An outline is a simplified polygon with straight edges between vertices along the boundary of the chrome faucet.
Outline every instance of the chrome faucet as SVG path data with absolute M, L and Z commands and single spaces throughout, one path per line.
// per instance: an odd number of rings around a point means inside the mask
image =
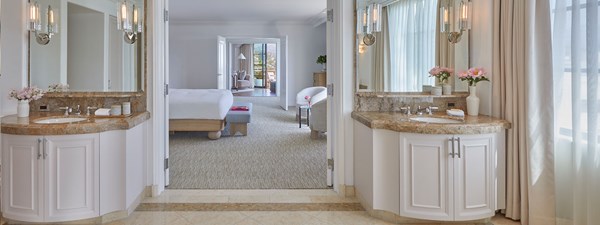
M 438 107 L 430 106 L 426 108 L 426 112 L 430 115 L 432 115 L 434 110 L 438 110 L 439 109 Z
M 86 116 L 90 116 L 91 114 L 91 110 L 95 110 L 99 108 L 95 107 L 92 107 L 88 106 L 87 108 L 86 106 Z
M 401 107 L 400 109 L 404 111 L 404 114 L 409 115 L 411 115 L 411 107 L 409 106 L 405 106 L 407 107 Z
M 427 109 L 424 109 L 420 106 L 418 106 L 416 111 L 416 115 L 423 115 L 424 111 L 427 111 Z
M 64 115 L 65 116 L 69 116 L 69 113 L 73 110 L 69 107 L 67 106 L 66 107 L 62 107 L 58 108 L 61 110 L 65 110 Z
M 77 105 L 75 111 L 75 113 L 73 114 L 77 115 L 81 115 L 80 105 Z

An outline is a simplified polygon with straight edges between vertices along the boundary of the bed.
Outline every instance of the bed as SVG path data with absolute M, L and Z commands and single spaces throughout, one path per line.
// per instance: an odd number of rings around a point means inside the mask
M 225 126 L 225 117 L 233 103 L 233 96 L 230 90 L 206 89 L 170 89 L 169 98 L 169 131 L 173 133 L 177 131 L 204 131 L 208 132 L 208 137 L 213 140 L 220 138 L 221 132 Z

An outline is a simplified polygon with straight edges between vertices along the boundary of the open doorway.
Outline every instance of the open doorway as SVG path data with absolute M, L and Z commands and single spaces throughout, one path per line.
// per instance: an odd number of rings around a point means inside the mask
M 231 90 L 234 96 L 270 97 L 280 96 L 277 93 L 277 81 L 279 76 L 279 52 L 278 47 L 280 42 L 277 39 L 276 42 L 266 43 L 254 43 L 250 42 L 241 44 L 231 44 L 232 52 L 230 56 L 233 70 Z
M 315 63 L 317 56 L 326 54 L 326 24 L 288 23 L 277 25 L 269 23 L 183 23 L 171 26 L 170 45 L 170 87 L 174 89 L 213 89 L 218 86 L 210 83 L 220 83 L 213 75 L 223 76 L 226 81 L 224 86 L 232 92 L 242 88 L 235 83 L 239 80 L 239 72 L 244 70 L 251 80 L 250 84 L 253 89 L 268 89 L 271 97 L 233 96 L 233 106 L 240 104 L 251 105 L 251 118 L 242 133 L 232 127 L 232 119 L 225 119 L 223 134 L 218 140 L 208 140 L 206 132 L 176 132 L 169 136 L 169 161 L 170 189 L 329 189 L 332 178 L 328 175 L 327 144 L 327 130 L 320 130 L 320 135 L 311 135 L 316 126 L 327 127 L 327 107 L 321 110 L 298 106 L 298 93 L 314 86 L 313 73 L 322 71 L 322 66 Z M 226 38 L 226 70 L 214 69 L 221 58 L 215 57 L 217 37 Z M 321 106 L 327 106 L 326 90 L 320 86 L 319 91 L 324 97 Z M 192 107 L 183 107 L 176 110 L 170 110 L 170 115 L 186 111 Z M 206 106 L 199 108 L 210 109 L 214 107 Z M 322 9 L 314 12 L 321 14 Z M 278 57 L 272 56 L 275 51 Z M 317 105 L 316 98 L 312 103 Z M 175 11 L 170 12 L 175 17 Z

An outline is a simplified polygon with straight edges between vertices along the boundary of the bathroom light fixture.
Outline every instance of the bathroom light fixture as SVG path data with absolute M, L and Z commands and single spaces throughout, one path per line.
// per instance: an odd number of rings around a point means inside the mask
M 135 4 L 129 5 L 127 1 L 128 0 L 124 0 L 118 3 L 117 14 L 117 29 L 124 32 L 124 38 L 125 42 L 129 44 L 133 44 L 136 42 L 138 34 L 142 32 L 142 18 L 140 17 L 139 8 Z
M 49 4 L 48 8 L 46 12 L 45 24 L 46 25 L 42 26 L 42 20 L 40 14 L 40 5 L 36 2 L 30 2 L 28 6 L 28 29 L 30 32 L 34 32 L 36 39 L 37 43 L 43 45 L 47 45 L 54 34 L 58 33 L 58 21 L 55 15 L 54 11 Z
M 357 13 L 358 14 L 357 19 L 357 33 L 365 35 L 362 40 L 365 45 L 370 46 L 374 44 L 376 40 L 374 32 L 381 32 L 382 27 L 381 22 L 382 9 L 382 5 L 378 3 L 374 3 L 369 5 L 364 9 L 359 9 Z
M 468 0 L 461 0 L 458 10 L 458 18 L 454 19 L 453 13 L 454 13 L 452 9 L 455 8 L 450 4 L 441 7 L 440 12 L 441 32 L 446 34 L 447 38 L 450 43 L 454 44 L 458 43 L 461 39 L 463 32 L 471 29 L 471 17 L 472 3 Z M 457 30 L 452 30 L 454 20 L 456 22 Z

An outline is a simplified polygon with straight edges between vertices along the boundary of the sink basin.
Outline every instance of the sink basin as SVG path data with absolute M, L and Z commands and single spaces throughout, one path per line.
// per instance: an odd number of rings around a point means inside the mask
M 462 123 L 464 122 L 456 120 L 443 118 L 429 117 L 416 117 L 414 118 L 410 118 L 410 120 L 418 122 L 432 123 L 449 124 L 455 124 Z
M 53 118 L 38 120 L 33 123 L 42 124 L 53 124 L 70 123 L 79 122 L 87 120 L 87 118 L 73 118 L 70 117 L 66 118 Z

